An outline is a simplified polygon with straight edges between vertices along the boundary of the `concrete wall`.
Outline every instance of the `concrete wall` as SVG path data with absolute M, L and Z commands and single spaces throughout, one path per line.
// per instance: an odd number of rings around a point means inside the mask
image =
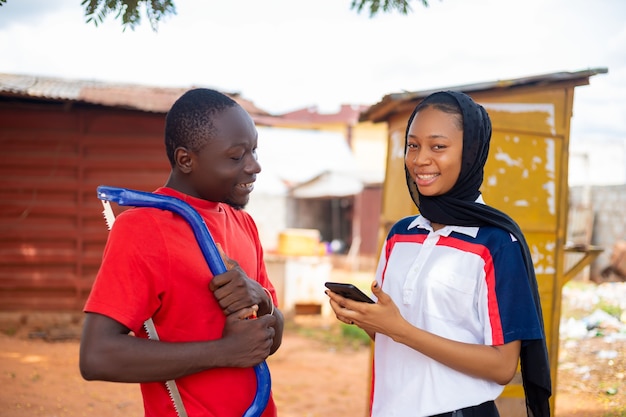
M 589 278 L 595 281 L 600 281 L 599 274 L 608 264 L 613 244 L 618 240 L 626 240 L 626 184 L 621 185 L 593 186 L 576 186 L 570 188 L 570 206 L 589 206 L 593 212 L 593 227 L 591 235 L 591 244 L 606 249 L 591 265 Z

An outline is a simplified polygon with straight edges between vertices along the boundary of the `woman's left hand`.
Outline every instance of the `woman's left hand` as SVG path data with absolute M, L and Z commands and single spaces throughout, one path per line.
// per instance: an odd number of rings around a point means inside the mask
M 354 324 L 366 331 L 372 338 L 375 333 L 387 334 L 388 335 L 400 326 L 405 321 L 391 297 L 382 290 L 375 280 L 371 286 L 372 292 L 377 298 L 377 303 L 373 304 L 351 300 L 343 297 L 327 289 L 326 293 L 330 299 L 330 305 L 336 315 L 337 319 L 347 324 Z

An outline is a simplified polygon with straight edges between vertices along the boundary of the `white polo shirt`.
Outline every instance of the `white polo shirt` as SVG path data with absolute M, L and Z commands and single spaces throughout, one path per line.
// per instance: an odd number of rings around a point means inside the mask
M 500 345 L 516 340 L 541 338 L 541 326 L 535 310 L 534 303 L 519 243 L 507 232 L 496 227 L 473 227 L 447 226 L 435 232 L 423 216 L 412 216 L 399 221 L 390 231 L 382 251 L 375 278 L 384 291 L 391 296 L 404 318 L 417 327 L 445 338 L 473 344 Z M 433 415 L 479 404 L 497 398 L 504 387 L 493 382 L 463 374 L 381 334 L 377 334 L 375 341 L 372 410 L 372 417 L 420 417 Z

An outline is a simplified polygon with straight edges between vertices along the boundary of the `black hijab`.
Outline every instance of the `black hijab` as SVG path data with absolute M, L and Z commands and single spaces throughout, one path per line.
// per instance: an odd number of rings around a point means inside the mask
M 484 108 L 475 102 L 467 94 L 451 91 L 443 91 L 430 94 L 415 109 L 408 120 L 405 138 L 405 151 L 410 126 L 418 111 L 429 106 L 449 108 L 453 106 L 460 110 L 463 121 L 463 138 L 462 165 L 459 177 L 453 188 L 444 195 L 434 196 L 424 196 L 420 194 L 411 174 L 405 166 L 407 184 L 412 198 L 422 215 L 432 222 L 446 225 L 475 226 L 493 225 L 504 229 L 513 235 L 520 243 L 522 250 L 538 316 L 543 328 L 543 321 L 535 270 L 525 238 L 517 223 L 501 211 L 476 201 L 480 194 L 479 189 L 483 182 L 484 168 L 487 159 L 492 131 L 490 118 Z M 550 417 L 551 378 L 549 363 L 545 338 L 523 341 L 520 356 L 521 370 L 526 399 L 528 417 Z

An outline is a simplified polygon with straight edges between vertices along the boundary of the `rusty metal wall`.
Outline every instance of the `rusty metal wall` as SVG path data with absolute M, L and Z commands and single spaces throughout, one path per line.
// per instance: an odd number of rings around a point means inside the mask
M 360 228 L 361 243 L 359 252 L 361 256 L 374 257 L 377 261 L 379 253 L 379 223 L 381 212 L 382 186 L 376 185 L 372 185 L 364 188 L 360 198 L 357 199 L 359 206 L 360 218 L 359 223 L 356 227 Z
M 0 99 L 0 311 L 25 310 L 81 310 L 99 265 L 107 233 L 100 202 L 96 197 L 96 186 L 103 184 L 152 191 L 166 181 L 169 170 L 163 143 L 164 115 L 85 105 Z M 114 207 L 116 213 L 122 209 Z

